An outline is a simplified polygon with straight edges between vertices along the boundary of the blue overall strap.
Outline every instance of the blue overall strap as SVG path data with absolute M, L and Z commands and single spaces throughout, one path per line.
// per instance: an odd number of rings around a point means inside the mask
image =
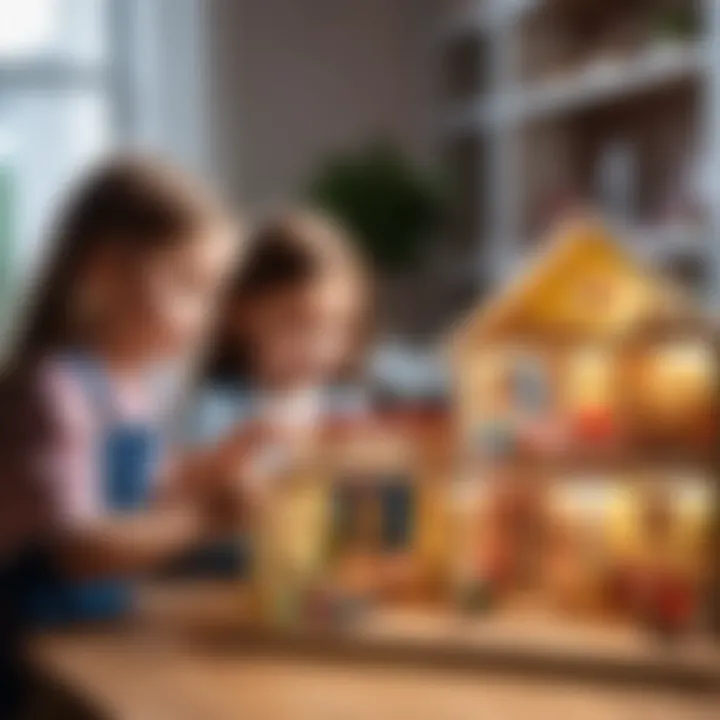
M 140 509 L 150 502 L 152 490 L 152 475 L 159 458 L 159 430 L 146 423 L 118 421 L 110 380 L 101 366 L 82 357 L 68 359 L 71 370 L 84 387 L 91 402 L 101 419 L 101 427 L 106 434 L 99 444 L 98 463 L 103 481 L 102 495 L 105 508 L 112 512 L 126 512 Z

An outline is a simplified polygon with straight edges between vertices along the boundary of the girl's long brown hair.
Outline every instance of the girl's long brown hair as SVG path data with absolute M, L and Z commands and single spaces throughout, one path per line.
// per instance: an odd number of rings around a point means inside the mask
M 91 173 L 79 187 L 59 218 L 51 243 L 50 251 L 22 328 L 14 346 L 10 368 L 23 367 L 47 352 L 72 344 L 74 337 L 72 306 L 77 274 L 100 243 L 115 243 L 125 248 L 142 252 L 172 245 L 200 235 L 211 227 L 227 221 L 220 208 L 205 192 L 176 170 L 154 159 L 128 156 L 114 159 Z
M 226 312 L 261 295 L 314 281 L 330 274 L 336 274 L 357 288 L 360 306 L 367 307 L 369 298 L 369 283 L 362 260 L 356 252 L 349 236 L 337 223 L 325 215 L 305 209 L 291 209 L 275 216 L 260 225 L 250 236 L 248 249 L 227 293 Z M 238 341 L 221 319 L 216 338 L 210 347 L 205 368 L 199 375 L 202 382 L 247 381 L 251 374 L 251 348 Z M 358 331 L 358 348 L 362 346 L 368 329 L 367 312 L 363 312 Z

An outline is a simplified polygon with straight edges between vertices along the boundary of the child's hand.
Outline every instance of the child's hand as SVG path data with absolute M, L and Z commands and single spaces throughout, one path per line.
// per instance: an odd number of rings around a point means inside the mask
M 265 501 L 272 486 L 288 462 L 288 455 L 284 450 L 283 438 L 276 432 L 261 424 L 245 425 L 230 435 L 211 451 L 207 470 L 200 479 L 200 493 L 204 498 L 204 502 L 216 524 L 238 526 L 258 511 Z

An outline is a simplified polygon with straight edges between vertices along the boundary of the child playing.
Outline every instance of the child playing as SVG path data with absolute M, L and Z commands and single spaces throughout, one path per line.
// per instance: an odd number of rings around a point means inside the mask
M 190 435 L 203 442 L 223 435 L 233 424 L 253 419 L 269 429 L 280 442 L 257 445 L 252 465 L 257 486 L 262 497 L 289 466 L 308 454 L 323 418 L 330 411 L 328 387 L 349 365 L 358 346 L 365 310 L 365 292 L 361 268 L 342 232 L 326 219 L 308 212 L 292 211 L 266 222 L 251 238 L 249 250 L 230 292 L 217 341 L 189 415 Z M 283 483 L 270 501 L 274 518 L 287 517 L 285 532 L 290 534 L 293 523 L 281 508 L 294 490 Z M 298 550 L 307 544 L 308 556 L 312 555 L 309 536 L 291 544 Z M 306 496 L 302 501 L 312 513 L 313 499 Z M 260 502 L 257 507 L 258 514 L 268 503 Z
M 245 438 L 231 437 L 171 466 L 163 462 L 162 415 L 168 408 L 158 389 L 171 368 L 183 362 L 201 342 L 236 246 L 228 218 L 205 193 L 171 170 L 142 159 L 122 159 L 100 169 L 82 186 L 62 217 L 47 272 L 0 387 L 0 714 L 5 718 L 21 694 L 18 629 L 113 617 L 128 608 L 130 577 L 154 566 L 214 531 L 218 520 L 213 509 L 221 505 L 227 511 L 238 490 L 227 478 L 226 467 L 237 468 L 244 455 Z M 166 502 L 152 502 L 159 494 L 153 482 L 163 464 Z
M 295 210 L 271 220 L 259 228 L 249 240 L 249 249 L 228 294 L 219 325 L 220 329 L 202 376 L 198 393 L 189 415 L 189 434 L 196 439 L 206 440 L 218 437 L 237 422 L 253 417 L 265 419 L 272 425 L 296 431 L 311 429 L 327 402 L 327 386 L 348 369 L 359 343 L 365 312 L 365 287 L 360 265 L 341 231 L 325 218 L 308 212 Z

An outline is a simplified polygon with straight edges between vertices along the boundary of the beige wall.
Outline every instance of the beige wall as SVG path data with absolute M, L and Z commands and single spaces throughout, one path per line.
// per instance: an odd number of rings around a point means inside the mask
M 206 8 L 209 15 L 208 68 L 212 83 L 208 110 L 212 163 L 234 202 L 260 207 L 295 194 L 317 163 L 331 151 L 354 146 L 374 137 L 391 137 L 423 161 L 433 155 L 434 103 L 437 72 L 433 51 L 434 43 L 433 0 L 212 0 Z

